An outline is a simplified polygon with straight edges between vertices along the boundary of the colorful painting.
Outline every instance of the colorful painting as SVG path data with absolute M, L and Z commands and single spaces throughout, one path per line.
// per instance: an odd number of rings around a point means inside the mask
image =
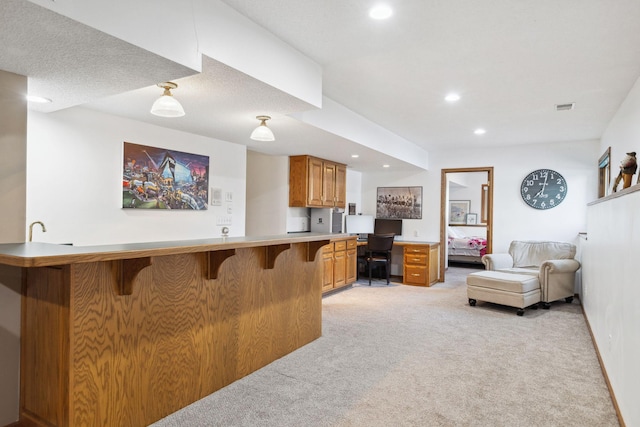
M 150 209 L 206 210 L 208 201 L 208 179 L 209 157 L 200 155 L 124 142 L 122 191 L 123 190 L 122 208 Z

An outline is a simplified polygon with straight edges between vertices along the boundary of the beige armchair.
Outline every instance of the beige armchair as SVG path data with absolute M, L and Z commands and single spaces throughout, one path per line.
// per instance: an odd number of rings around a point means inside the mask
M 541 294 L 540 300 L 544 308 L 549 308 L 549 303 L 563 298 L 569 303 L 573 301 L 575 281 L 575 273 L 580 267 L 580 263 L 574 259 L 576 252 L 575 245 L 559 242 L 537 241 L 513 241 L 507 254 L 487 254 L 481 259 L 487 270 L 519 274 L 537 275 L 539 281 Z

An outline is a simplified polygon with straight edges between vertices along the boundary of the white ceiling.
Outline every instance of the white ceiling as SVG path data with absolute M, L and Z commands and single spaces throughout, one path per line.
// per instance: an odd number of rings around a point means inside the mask
M 428 150 L 598 139 L 640 73 L 640 0 L 487 1 L 477 2 L 464 1 L 387 0 L 396 12 L 388 21 L 373 21 L 366 16 L 372 0 L 326 0 L 313 2 L 296 0 L 222 0 L 322 66 L 324 95 L 396 134 Z M 138 120 L 246 145 L 251 149 L 269 154 L 312 154 L 347 163 L 355 170 L 379 170 L 381 163 L 390 163 L 393 169 L 414 167 L 294 119 L 288 114 L 314 109 L 310 105 L 212 59 L 203 56 L 202 74 L 23 0 L 1 0 L 0 9 L 0 69 L 29 76 L 29 90 L 56 100 L 53 104 L 31 107 L 44 112 L 79 105 Z M 154 83 L 173 80 L 180 85 L 173 93 L 187 109 L 187 116 L 177 119 L 160 119 L 147 112 L 160 91 Z M 252 118 L 267 111 L 274 117 L 269 123 L 278 139 L 272 143 L 256 143 L 247 137 L 257 121 Z M 458 91 L 463 98 L 454 105 L 442 100 L 449 91 Z M 576 102 L 576 109 L 557 113 L 554 104 Z M 484 136 L 473 135 L 476 127 L 488 129 Z M 362 156 L 354 161 L 349 155 L 357 152 Z

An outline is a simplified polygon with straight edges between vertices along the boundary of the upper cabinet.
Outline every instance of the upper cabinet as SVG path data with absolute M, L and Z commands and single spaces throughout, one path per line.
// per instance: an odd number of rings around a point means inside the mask
M 346 165 L 341 164 L 326 160 L 305 155 L 290 156 L 289 183 L 289 207 L 333 207 L 346 208 Z

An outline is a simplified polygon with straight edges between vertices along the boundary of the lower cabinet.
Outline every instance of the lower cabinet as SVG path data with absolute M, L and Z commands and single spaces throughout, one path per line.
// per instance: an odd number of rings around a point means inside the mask
M 356 281 L 357 255 L 357 246 L 356 237 L 351 238 L 336 239 L 322 249 L 323 275 L 323 292 L 327 292 L 336 289 L 349 285 Z
M 403 283 L 411 285 L 426 286 L 430 286 L 438 281 L 439 256 L 439 244 L 409 244 L 404 246 L 403 263 Z

